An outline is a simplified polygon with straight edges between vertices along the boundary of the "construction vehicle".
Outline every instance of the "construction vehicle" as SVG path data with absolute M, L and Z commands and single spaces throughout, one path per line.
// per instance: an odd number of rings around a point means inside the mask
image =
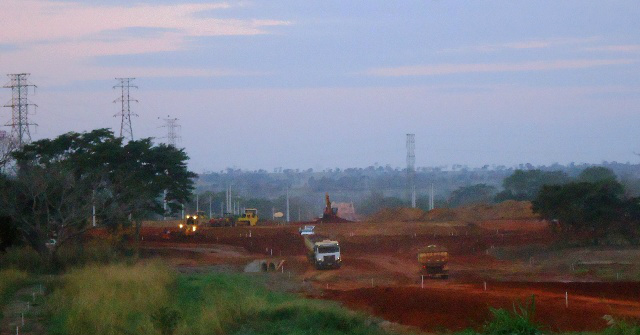
M 257 215 L 258 210 L 254 208 L 249 208 L 251 209 L 245 209 L 245 213 L 240 216 L 236 221 L 236 225 L 241 226 L 256 226 L 258 221 L 258 213 Z
M 325 195 L 325 207 L 321 218 L 317 220 L 317 222 L 326 223 L 333 223 L 352 222 L 342 218 L 338 216 L 338 208 L 333 208 L 329 196 L 328 192 Z
M 449 258 L 447 249 L 443 247 L 434 245 L 430 245 L 418 252 L 418 261 L 421 266 L 421 274 L 428 278 L 433 278 L 448 279 L 448 268 L 447 266 Z
M 203 212 L 199 211 L 192 215 L 186 215 L 184 222 L 179 223 L 178 228 L 179 226 L 180 233 L 185 236 L 192 236 L 197 234 L 199 226 L 200 226 L 201 222 L 205 222 L 206 218 Z
M 308 257 L 317 269 L 340 268 L 341 264 L 341 260 L 340 247 L 338 242 L 319 235 L 304 235 L 304 241 L 308 251 Z
M 223 217 L 217 218 L 211 218 L 208 223 L 208 226 L 213 227 L 230 227 L 235 226 L 236 222 L 236 217 L 231 213 L 224 213 Z

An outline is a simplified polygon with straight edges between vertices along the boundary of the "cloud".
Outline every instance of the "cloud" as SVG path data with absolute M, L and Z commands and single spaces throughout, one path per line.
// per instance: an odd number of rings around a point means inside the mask
M 603 60 L 571 60 L 543 61 L 512 63 L 494 63 L 458 64 L 441 64 L 410 66 L 374 68 L 365 71 L 363 74 L 373 76 L 393 77 L 408 76 L 430 76 L 454 74 L 469 73 L 511 72 L 536 71 L 566 70 L 571 69 L 580 69 L 603 66 L 614 65 L 626 65 L 636 63 L 638 60 L 628 59 L 607 59 Z
M 224 10 L 233 6 L 227 3 L 106 5 L 91 5 L 81 2 L 30 0 L 1 0 L 0 5 L 0 20 L 3 24 L 3 30 L 0 34 L 0 50 L 6 50 L 2 45 L 16 46 L 0 54 L 0 63 L 7 72 L 30 72 L 39 74 L 43 84 L 64 83 L 72 81 L 111 78 L 113 69 L 105 69 L 91 62 L 91 58 L 101 56 L 122 55 L 176 51 L 188 49 L 194 38 L 216 36 L 252 36 L 268 34 L 271 27 L 291 25 L 288 21 L 269 19 L 202 17 L 199 13 Z M 189 69 L 188 65 L 172 69 L 159 68 L 125 69 L 133 71 L 128 76 L 214 76 L 247 75 L 245 71 L 230 69 L 211 69 L 205 70 Z
M 598 51 L 619 52 L 640 52 L 640 44 L 628 44 L 626 45 L 612 45 L 586 48 L 583 50 L 590 51 Z
M 444 53 L 455 53 L 476 52 L 480 52 L 484 53 L 489 52 L 494 52 L 506 50 L 518 50 L 541 49 L 560 46 L 582 44 L 599 40 L 599 37 L 580 38 L 558 38 L 544 39 L 520 41 L 503 43 L 485 44 L 456 48 L 444 49 L 439 52 Z

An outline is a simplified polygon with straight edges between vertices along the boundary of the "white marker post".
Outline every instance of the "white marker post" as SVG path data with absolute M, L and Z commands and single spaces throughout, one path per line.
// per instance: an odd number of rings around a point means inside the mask
M 371 280 L 371 287 L 374 287 L 373 278 Z
M 425 288 L 424 287 L 424 275 L 421 275 L 421 289 Z
M 484 285 L 484 291 L 487 291 L 487 284 L 485 280 Z
M 566 291 L 565 294 L 565 305 L 567 309 L 568 307 L 568 291 Z

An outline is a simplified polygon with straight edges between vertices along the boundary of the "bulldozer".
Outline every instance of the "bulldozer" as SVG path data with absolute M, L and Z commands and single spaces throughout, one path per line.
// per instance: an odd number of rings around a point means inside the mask
M 240 216 L 236 221 L 236 225 L 239 226 L 256 226 L 259 218 L 258 217 L 258 210 L 254 208 L 247 208 L 249 209 L 245 209 L 245 213 Z

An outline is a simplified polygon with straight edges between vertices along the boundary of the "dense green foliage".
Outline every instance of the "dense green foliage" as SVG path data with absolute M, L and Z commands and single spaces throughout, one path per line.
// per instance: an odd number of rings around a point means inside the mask
M 41 254 L 55 254 L 56 249 L 68 240 L 73 239 L 90 227 L 91 208 L 95 206 L 98 224 L 114 228 L 134 222 L 138 228 L 142 219 L 154 214 L 163 214 L 163 192 L 171 210 L 178 211 L 191 194 L 195 175 L 187 170 L 186 163 L 188 158 L 184 151 L 163 144 L 154 145 L 149 138 L 125 143 L 122 138 L 116 138 L 110 130 L 99 129 L 86 133 L 68 133 L 53 139 L 46 139 L 34 142 L 13 153 L 17 168 L 15 177 L 0 176 L 0 213 L 10 217 L 12 222 L 30 246 Z M 45 246 L 50 238 L 55 238 L 58 243 Z
M 552 223 L 553 228 L 565 236 L 571 238 L 584 238 L 592 240 L 595 244 L 619 244 L 622 239 L 627 243 L 637 243 L 640 224 L 640 199 L 625 197 L 624 187 L 615 179 L 615 175 L 610 171 L 600 168 L 591 168 L 585 170 L 576 181 L 560 185 L 549 185 L 543 186 L 533 203 L 533 210 Z
M 561 171 L 544 171 L 537 169 L 533 170 L 517 170 L 510 176 L 504 179 L 503 184 L 504 190 L 496 196 L 496 201 L 513 200 L 531 200 L 535 199 L 542 186 L 549 185 L 561 185 L 570 181 L 569 175 Z

